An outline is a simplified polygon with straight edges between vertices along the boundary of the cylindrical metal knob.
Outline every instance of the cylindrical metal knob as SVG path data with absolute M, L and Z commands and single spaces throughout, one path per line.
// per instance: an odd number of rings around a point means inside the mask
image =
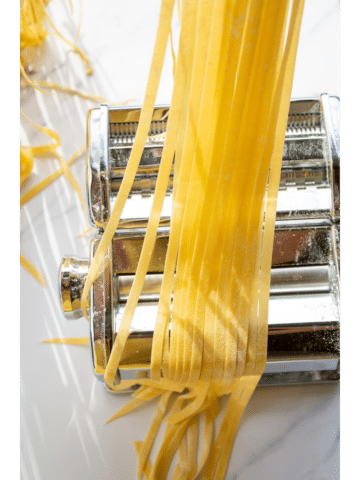
M 84 315 L 81 309 L 81 298 L 89 267 L 89 261 L 78 257 L 64 257 L 61 262 L 59 274 L 60 292 L 61 305 L 66 318 L 71 319 L 77 319 Z

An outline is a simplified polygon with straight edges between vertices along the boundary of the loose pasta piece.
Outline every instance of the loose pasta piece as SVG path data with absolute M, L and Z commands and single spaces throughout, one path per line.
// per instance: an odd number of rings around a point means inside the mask
M 22 254 L 20 254 L 20 264 L 37 280 L 44 286 L 46 286 L 46 281 L 44 276 L 27 258 Z
M 57 170 L 42 180 L 37 184 L 33 187 L 28 190 L 23 194 L 21 195 L 20 200 L 20 207 L 26 203 L 55 180 L 64 173 L 64 168 L 62 167 Z M 67 168 L 78 159 L 79 159 L 85 150 L 85 144 L 75 151 L 75 152 L 70 158 L 67 163 Z
M 29 176 L 32 170 L 34 161 L 32 152 L 30 148 L 20 148 L 20 184 L 21 186 L 24 182 Z
M 84 337 L 62 337 L 46 339 L 42 340 L 43 343 L 51 343 L 62 344 L 83 345 L 88 345 L 90 344 L 90 340 L 88 336 Z

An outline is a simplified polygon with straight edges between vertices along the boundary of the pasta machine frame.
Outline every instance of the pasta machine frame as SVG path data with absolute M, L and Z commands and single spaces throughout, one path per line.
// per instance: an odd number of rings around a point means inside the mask
M 339 286 L 340 184 L 339 99 L 325 94 L 319 98 L 291 100 L 284 147 L 274 240 L 269 308 L 268 361 L 259 385 L 273 385 L 334 382 L 339 381 Z M 90 341 L 94 374 L 102 381 L 119 323 L 134 276 L 144 237 L 165 136 L 169 105 L 155 107 L 149 134 L 133 186 L 100 274 L 91 288 L 88 309 L 90 324 Z M 90 243 L 90 260 L 73 257 L 63 257 L 60 268 L 60 295 L 62 308 L 67 318 L 81 318 L 80 300 L 90 263 L 95 253 L 111 211 L 122 180 L 136 132 L 141 107 L 112 107 L 103 105 L 89 111 L 87 125 L 87 187 L 90 221 L 97 231 Z M 152 337 L 169 233 L 173 173 L 172 171 L 163 209 L 154 252 L 141 296 L 135 313 L 126 347 L 118 373 L 119 378 L 134 378 L 139 370 L 148 370 L 150 363 Z

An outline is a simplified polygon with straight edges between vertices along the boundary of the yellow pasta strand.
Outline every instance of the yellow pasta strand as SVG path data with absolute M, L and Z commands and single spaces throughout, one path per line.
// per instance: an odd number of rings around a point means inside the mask
M 34 88 L 43 93 L 47 94 L 51 94 L 51 93 L 38 87 L 29 77 L 26 72 L 21 62 L 20 64 L 20 71 L 23 76 L 30 85 Z
M 20 148 L 20 184 L 21 186 L 28 177 L 29 177 L 32 170 L 34 161 L 33 156 L 31 149 L 32 148 Z
M 62 167 L 42 180 L 38 184 L 31 188 L 23 194 L 20 198 L 20 206 L 22 206 L 26 203 L 46 187 L 49 185 L 61 175 L 64 173 L 64 168 Z M 78 159 L 84 153 L 86 145 L 84 144 L 78 149 L 76 151 L 67 162 L 67 168 Z
M 145 465 L 142 472 L 147 480 L 151 479 L 150 478 L 152 467 L 148 459 L 146 459 L 145 464 Z M 139 441 L 134 441 L 134 445 L 136 452 L 138 455 L 139 457 L 141 447 L 142 447 L 143 442 Z
M 62 344 L 83 345 L 88 345 L 90 344 L 90 340 L 88 336 L 86 337 L 63 337 L 46 339 L 42 340 L 42 343 L 51 343 Z
M 84 52 L 74 43 L 66 39 L 58 30 L 47 13 L 44 7 L 43 9 L 43 13 L 49 23 L 52 27 L 56 34 L 66 43 L 81 57 L 84 62 L 86 66 L 86 69 L 87 75 L 91 75 L 93 72 L 93 70 L 90 64 L 90 62 L 88 58 Z
M 84 229 L 84 230 L 75 236 L 79 237 L 82 237 L 93 231 L 94 227 L 90 226 L 90 227 Z
M 42 6 L 42 1 L 23 0 L 21 5 L 20 14 L 20 50 L 28 46 L 35 45 L 41 45 L 48 33 L 43 23 Z
M 112 102 L 105 98 L 99 95 L 80 91 L 67 86 L 55 82 L 35 80 L 31 83 L 33 83 L 34 87 L 40 86 L 63 93 L 76 96 L 80 98 L 98 103 L 105 103 L 110 104 L 115 106 L 119 106 L 124 105 L 133 100 L 132 98 L 123 102 Z M 45 93 L 50 93 L 45 90 L 42 91 Z
M 137 478 L 140 479 L 143 472 L 146 468 L 146 463 L 155 439 L 161 424 L 165 415 L 167 406 L 172 392 L 170 391 L 165 392 L 167 393 L 163 393 L 160 400 L 152 422 L 147 434 L 144 440 L 139 447 L 137 451 L 138 461 Z
M 170 318 L 170 300 L 173 288 L 175 267 L 177 256 L 177 250 L 181 228 L 182 208 L 182 199 L 183 191 L 178 192 L 176 188 L 177 181 L 175 180 L 173 196 L 175 200 L 173 203 L 173 210 L 171 220 L 171 230 L 164 269 L 164 277 L 161 287 L 159 303 L 154 333 L 151 366 L 151 375 L 154 380 L 160 380 L 161 372 L 161 368 L 167 371 L 169 367 L 169 356 L 168 347 L 165 340 L 168 335 L 168 331 Z M 194 41 L 194 31 L 196 12 L 196 4 L 188 0 L 184 0 L 182 11 L 183 15 L 187 20 L 181 30 L 180 39 L 177 68 L 184 75 L 187 69 L 192 68 L 192 59 L 193 53 L 190 47 Z M 175 179 L 180 178 L 182 182 L 186 183 L 188 178 L 189 171 L 186 167 L 185 162 L 180 163 L 179 159 L 184 157 L 181 150 L 182 141 L 185 136 L 185 115 L 183 115 L 183 120 L 179 125 L 178 139 L 176 145 L 180 142 L 180 148 L 177 148 L 175 160 Z M 190 88 L 189 75 L 187 75 L 188 79 L 185 86 L 185 100 L 187 96 Z M 162 360 L 164 354 L 164 363 L 162 366 Z M 182 34 L 184 38 L 182 41 Z
M 114 414 L 111 418 L 110 418 L 104 423 L 108 423 L 114 420 L 131 412 L 140 406 L 145 402 L 143 401 L 149 401 L 154 399 L 162 394 L 162 391 L 154 388 L 147 394 L 146 398 L 134 398 L 131 400 Z
M 61 156 L 56 152 L 54 152 L 54 156 L 59 160 L 61 167 L 62 165 L 63 172 L 67 178 L 72 188 L 74 189 L 78 196 L 81 204 L 86 215 L 87 211 L 87 204 L 85 200 L 84 195 L 78 182 L 73 174 L 70 170 L 68 165 L 64 160 L 62 156 Z
M 54 142 L 48 144 L 40 145 L 32 145 L 22 147 L 24 148 L 31 148 L 32 153 L 33 155 L 50 153 L 54 152 L 60 145 L 60 138 L 58 134 L 53 130 L 49 128 L 40 126 L 31 121 L 20 109 L 21 116 L 37 129 L 42 132 L 54 139 Z
M 28 260 L 26 258 L 23 254 L 20 254 L 20 264 L 37 280 L 45 287 L 46 285 L 46 281 L 44 275 Z

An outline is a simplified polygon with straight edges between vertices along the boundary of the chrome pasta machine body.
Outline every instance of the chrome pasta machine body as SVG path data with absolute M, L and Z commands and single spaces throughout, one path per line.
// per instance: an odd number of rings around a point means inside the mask
M 278 202 L 272 262 L 268 328 L 268 361 L 259 385 L 278 385 L 296 383 L 333 382 L 339 380 L 339 213 L 340 207 L 339 98 L 321 94 L 320 99 L 303 99 L 291 101 L 285 140 Z M 145 233 L 166 133 L 169 106 L 159 106 L 154 109 L 152 123 L 136 176 L 117 229 L 100 273 L 91 288 L 88 307 L 93 368 L 96 376 L 102 380 L 135 273 Z M 60 292 L 62 308 L 67 318 L 81 317 L 80 301 L 89 265 L 96 251 L 122 181 L 137 129 L 140 112 L 138 107 L 111 107 L 103 105 L 89 111 L 87 123 L 87 189 L 90 221 L 95 228 L 96 234 L 90 242 L 90 260 L 64 256 L 60 268 Z M 153 332 L 169 234 L 172 193 L 172 172 L 164 203 L 155 247 L 144 286 L 131 326 L 131 331 L 118 373 L 121 378 L 135 378 L 138 371 L 149 369 Z

